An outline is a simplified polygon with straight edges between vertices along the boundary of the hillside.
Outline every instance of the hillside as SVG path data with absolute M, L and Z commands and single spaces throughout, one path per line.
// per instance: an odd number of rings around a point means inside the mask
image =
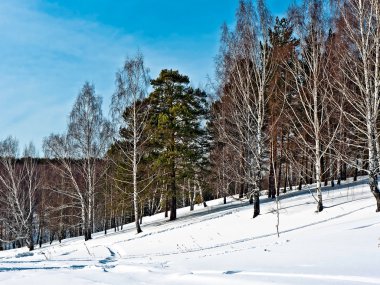
M 276 233 L 276 202 L 263 200 L 262 215 L 252 220 L 252 207 L 245 202 L 230 199 L 227 205 L 222 205 L 220 200 L 211 201 L 208 208 L 198 207 L 190 216 L 188 209 L 179 209 L 179 220 L 172 222 L 166 221 L 161 214 L 143 219 L 143 233 L 136 235 L 132 224 L 126 225 L 123 231 L 105 235 L 100 233 L 94 235 L 93 239 L 87 242 L 80 238 L 67 239 L 60 244 L 46 245 L 30 254 L 26 248 L 0 252 L 0 284 L 69 284 L 156 284 L 349 284 L 380 284 L 380 214 L 375 212 L 375 202 L 367 184 L 363 181 L 355 184 L 349 183 L 339 189 L 324 191 L 325 210 L 320 213 L 315 213 L 315 201 L 306 189 L 300 195 L 280 200 L 280 238 Z

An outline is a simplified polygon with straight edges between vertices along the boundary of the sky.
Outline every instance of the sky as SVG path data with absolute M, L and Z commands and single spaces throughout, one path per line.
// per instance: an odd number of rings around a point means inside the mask
M 156 78 L 162 68 L 176 69 L 189 76 L 194 87 L 205 87 L 214 73 L 214 59 L 217 54 L 220 34 L 220 28 L 223 22 L 232 25 L 238 0 L 0 0 L 0 141 L 10 135 L 19 139 L 21 149 L 32 140 L 42 156 L 42 140 L 51 133 L 61 133 L 65 131 L 69 114 L 75 99 L 86 81 L 95 85 L 96 93 L 103 97 L 103 113 L 107 115 L 111 97 L 115 89 L 115 74 L 127 56 L 133 56 L 139 50 L 143 53 L 146 66 L 150 68 L 152 78 Z M 274 15 L 285 15 L 289 0 L 267 0 L 268 6 Z

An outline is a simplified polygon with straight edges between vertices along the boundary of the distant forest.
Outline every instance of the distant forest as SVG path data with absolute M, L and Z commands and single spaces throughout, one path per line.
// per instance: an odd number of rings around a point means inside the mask
M 380 2 L 376 0 L 304 0 L 298 5 L 290 5 L 286 18 L 273 17 L 263 1 L 241 0 L 237 6 L 234 26 L 221 25 L 220 49 L 215 58 L 215 80 L 210 80 L 208 91 L 192 87 L 189 77 L 176 70 L 163 69 L 155 80 L 151 78 L 141 53 L 128 57 L 116 73 L 115 88 L 110 109 L 110 119 L 102 114 L 102 99 L 96 93 L 94 84 L 85 83 L 74 103 L 65 133 L 48 135 L 43 142 L 44 158 L 38 157 L 32 143 L 21 152 L 16 138 L 10 137 L 0 141 L 0 249 L 28 246 L 30 250 L 43 243 L 83 235 L 85 240 L 90 240 L 94 232 L 120 231 L 126 223 L 135 222 L 137 234 L 143 230 L 143 217 L 160 213 L 170 220 L 177 219 L 177 208 L 189 206 L 193 211 L 195 203 L 207 206 L 207 200 L 233 196 L 237 199 L 248 199 L 253 206 L 253 219 L 260 214 L 260 196 L 264 196 L 274 199 L 285 192 L 301 190 L 305 185 L 313 184 L 314 210 L 323 211 L 322 186 L 338 184 L 349 177 L 368 176 L 369 189 L 374 197 L 374 210 L 380 213 L 380 194 L 378 182 L 380 154 L 379 122 L 380 88 Z

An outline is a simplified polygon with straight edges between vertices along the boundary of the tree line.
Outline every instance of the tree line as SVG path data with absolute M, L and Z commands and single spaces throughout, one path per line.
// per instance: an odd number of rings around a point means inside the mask
M 116 74 L 109 119 L 102 114 L 102 99 L 96 93 L 94 85 L 85 82 L 74 104 L 64 133 L 47 135 L 43 143 L 44 158 L 38 158 L 33 144 L 28 145 L 20 155 L 17 139 L 9 137 L 0 142 L 0 240 L 2 249 L 27 245 L 31 251 L 38 244 L 81 235 L 88 241 L 96 231 L 121 230 L 126 222 L 135 222 L 137 234 L 142 231 L 143 216 L 162 213 L 171 220 L 177 219 L 177 208 L 189 206 L 192 211 L 196 203 L 203 203 L 205 207 L 207 199 L 223 198 L 226 204 L 226 197 L 247 198 L 253 205 L 253 217 L 260 215 L 260 196 L 276 197 L 290 190 L 301 190 L 304 185 L 316 183 L 314 196 L 317 212 L 323 211 L 322 185 L 333 186 L 350 177 L 356 180 L 359 175 L 368 175 L 369 187 L 376 201 L 376 210 L 380 212 L 380 193 L 378 183 L 380 152 L 379 128 L 380 76 L 380 3 L 376 0 L 304 0 L 298 5 L 291 5 L 285 18 L 273 18 L 264 1 L 241 0 L 236 11 L 236 23 L 232 26 L 222 25 L 219 51 L 215 59 L 216 75 L 212 94 L 191 86 L 189 77 L 176 70 L 164 69 L 152 80 L 141 53 L 127 59 Z

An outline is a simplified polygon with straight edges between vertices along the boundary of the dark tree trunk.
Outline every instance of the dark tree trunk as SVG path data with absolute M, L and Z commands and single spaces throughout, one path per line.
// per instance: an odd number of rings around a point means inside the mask
M 194 203 L 192 199 L 190 202 L 190 211 L 193 211 L 194 209 Z
M 324 209 L 323 208 L 322 196 L 320 193 L 318 196 L 318 202 L 317 211 L 320 212 Z
M 342 166 L 340 158 L 337 163 L 338 163 L 337 168 L 338 173 L 337 176 L 337 185 L 340 185 L 341 184 L 342 176 Z
M 375 196 L 377 203 L 377 208 L 376 212 L 380 212 L 380 193 L 378 192 Z
M 34 243 L 33 238 L 29 238 L 29 244 L 28 245 L 29 251 L 33 251 L 34 249 Z
M 243 198 L 244 197 L 244 193 L 245 183 L 243 182 L 241 183 L 240 184 L 239 198 Z
M 331 179 L 331 187 L 334 187 L 335 186 L 334 179 L 335 174 L 334 169 L 334 164 L 332 156 L 332 151 L 330 146 L 329 151 L 329 179 Z
M 123 225 L 124 225 L 126 220 L 126 216 L 124 212 L 124 203 L 123 201 L 122 210 L 122 211 L 120 219 L 120 230 L 123 230 Z M 133 216 L 131 215 L 130 215 L 131 217 Z M 130 222 L 130 219 L 129 220 Z
M 249 204 L 253 204 L 254 201 L 252 193 L 249 198 Z
M 33 217 L 34 211 L 32 211 L 32 212 L 29 219 L 28 220 L 29 235 L 27 239 L 27 244 L 30 251 L 34 250 L 34 245 L 33 228 Z
M 116 222 L 115 217 L 114 215 L 111 219 L 111 228 L 114 228 L 115 233 L 116 231 Z
M 169 207 L 168 194 L 167 194 L 165 198 L 165 218 L 169 217 L 168 216 Z
M 283 193 L 286 193 L 287 192 L 286 188 L 287 190 L 288 177 L 289 173 L 288 175 L 289 167 L 288 169 L 288 164 L 286 161 L 285 168 L 285 173 L 284 184 Z
M 377 206 L 376 212 L 380 212 L 380 191 L 378 187 L 378 179 L 376 174 L 372 173 L 370 173 L 369 176 L 369 181 L 370 189 L 376 200 Z
M 176 167 L 175 161 L 175 157 L 172 156 L 170 159 L 170 186 L 169 184 L 170 190 L 171 199 L 170 208 L 170 215 L 169 220 L 172 221 L 176 219 L 177 202 L 176 183 L 176 171 L 175 167 Z M 176 149 L 175 134 L 173 130 L 171 132 L 171 139 L 170 146 L 169 148 L 172 153 L 174 153 Z
M 137 233 L 141 233 L 142 231 L 140 224 L 142 223 L 141 220 L 142 220 L 142 216 L 139 217 L 135 219 L 135 224 Z
M 91 229 L 89 228 L 88 227 L 85 231 L 85 241 L 92 239 L 91 233 Z
M 326 160 L 324 156 L 322 156 L 321 159 L 321 163 L 322 179 L 323 183 L 324 181 L 324 186 L 327 186 L 328 184 L 327 172 L 326 165 Z
M 120 217 L 118 216 L 116 217 L 115 218 L 115 231 L 119 231 L 119 229 Z
M 354 172 L 354 176 L 353 181 L 357 181 L 358 173 L 358 160 L 356 160 L 356 163 Z
M 293 190 L 291 189 L 291 185 L 290 176 L 291 178 L 290 170 L 289 159 L 288 161 L 287 156 L 290 150 L 289 149 L 290 144 L 289 137 L 289 130 L 287 130 L 286 148 L 286 152 L 285 169 L 285 177 L 283 193 L 285 193 L 287 192 L 287 188 L 289 185 L 289 190 Z
M 309 180 L 309 184 L 312 184 L 313 182 L 314 169 L 313 164 L 314 163 L 310 162 L 310 173 Z
M 260 213 L 260 208 L 259 191 L 257 190 L 255 190 L 253 194 L 253 198 L 254 210 L 253 218 L 257 217 Z
M 170 216 L 170 220 L 175 220 L 176 218 L 176 207 L 177 199 L 175 195 L 176 194 L 173 194 L 171 200 Z
M 253 192 L 253 197 L 254 211 L 253 218 L 257 217 L 260 213 L 260 199 L 259 199 L 262 186 L 261 171 L 260 169 L 257 171 L 255 184 L 256 188 Z
M 50 246 L 54 240 L 54 237 L 55 233 L 54 232 L 50 234 Z
M 278 179 L 276 187 L 276 195 L 278 198 L 280 191 L 280 187 L 282 176 L 282 168 L 281 157 L 280 159 L 279 166 L 278 171 L 279 169 L 278 174 Z
M 304 157 L 302 157 L 301 170 L 300 170 L 301 172 L 299 176 L 299 179 L 298 190 L 302 190 L 302 182 L 304 174 L 303 171 L 303 165 Z
M 41 239 L 42 231 L 41 224 L 39 224 L 38 232 L 36 240 L 37 241 L 37 245 L 38 243 L 40 248 L 41 247 L 40 242 L 42 245 Z
M 344 161 L 343 163 L 342 168 L 342 178 L 341 178 L 344 182 L 347 178 L 347 165 Z
M 245 153 L 242 149 L 241 152 L 242 155 L 240 161 L 240 166 L 238 167 L 240 167 L 239 171 L 240 173 L 240 177 L 243 177 L 244 175 L 244 161 Z M 246 183 L 242 182 L 240 184 L 239 197 L 240 199 L 243 198 L 244 194 L 244 190 L 245 184 Z
M 176 176 L 175 169 L 174 160 L 172 161 L 171 170 L 171 178 L 170 185 L 171 195 L 170 214 L 170 219 L 171 221 L 176 219 L 177 200 L 176 191 Z
M 284 137 L 281 131 L 281 147 L 279 160 L 279 164 L 278 169 L 279 169 L 278 174 L 278 179 L 276 187 L 276 196 L 279 196 L 280 192 L 280 188 L 282 179 L 282 169 L 283 153 L 283 149 Z
M 273 158 L 271 155 L 270 168 L 269 174 L 268 189 L 268 198 L 275 198 L 275 181 L 274 177 Z
M 299 181 L 298 190 L 302 190 L 302 172 L 301 170 L 301 175 Z
M 285 193 L 287 192 L 287 184 L 288 182 L 287 171 L 285 172 L 284 187 L 282 192 Z

